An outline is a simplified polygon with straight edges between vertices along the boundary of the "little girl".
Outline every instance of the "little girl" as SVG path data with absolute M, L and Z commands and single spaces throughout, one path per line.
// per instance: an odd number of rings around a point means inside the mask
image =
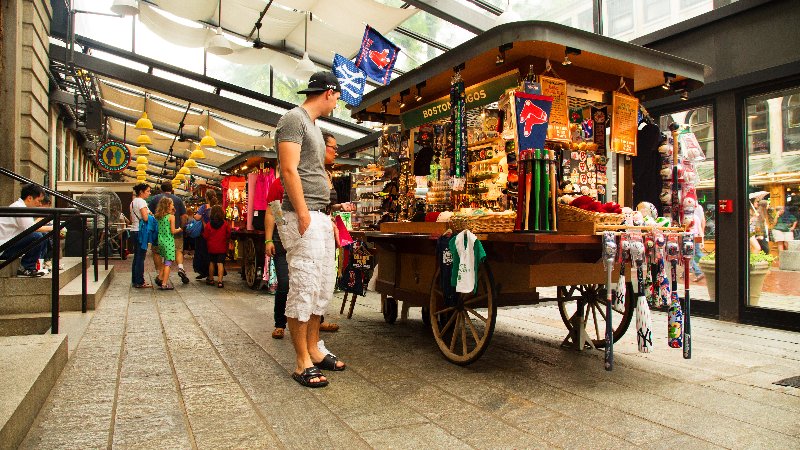
M 214 285 L 213 276 L 215 265 L 218 279 L 217 284 L 217 288 L 223 288 L 224 262 L 226 257 L 230 235 L 230 228 L 228 224 L 225 220 L 225 215 L 220 205 L 215 205 L 211 208 L 209 224 L 203 228 L 203 236 L 206 241 L 209 257 L 209 268 L 207 284 Z
M 157 278 L 157 282 L 160 281 L 159 289 L 164 290 L 170 290 L 175 288 L 169 281 L 169 276 L 171 264 L 175 259 L 176 251 L 174 235 L 183 231 L 181 228 L 175 228 L 175 218 L 174 214 L 175 210 L 173 200 L 167 196 L 163 196 L 159 202 L 156 209 L 155 217 L 158 223 L 158 249 L 164 261 L 163 267 Z

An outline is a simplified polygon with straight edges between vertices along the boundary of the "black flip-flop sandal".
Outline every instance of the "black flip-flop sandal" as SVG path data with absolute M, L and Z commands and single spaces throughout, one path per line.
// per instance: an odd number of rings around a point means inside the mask
M 329 383 L 327 380 L 323 381 L 312 382 L 311 379 L 316 378 L 320 379 L 324 376 L 320 370 L 316 367 L 310 367 L 305 369 L 302 373 L 298 374 L 293 372 L 291 377 L 296 381 L 303 386 L 313 388 L 318 388 L 327 386 Z
M 314 363 L 315 366 L 320 369 L 334 371 L 343 371 L 346 369 L 346 365 L 340 366 L 342 367 L 337 367 L 336 363 L 339 361 L 337 357 L 331 354 L 327 354 L 323 359 L 323 360 L 317 363 Z

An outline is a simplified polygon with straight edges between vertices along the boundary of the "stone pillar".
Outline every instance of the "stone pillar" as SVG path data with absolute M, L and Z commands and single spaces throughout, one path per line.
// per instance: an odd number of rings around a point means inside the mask
M 18 158 L 19 162 L 18 173 L 42 184 L 49 165 L 49 87 L 50 83 L 48 74 L 49 66 L 49 33 L 52 14 L 50 2 L 46 0 L 23 0 L 21 66 L 20 93 L 20 138 Z
M 17 172 L 17 151 L 19 147 L 20 113 L 20 76 L 22 49 L 22 20 L 23 0 L 3 0 L 0 4 L 0 28 L 3 32 L 0 36 L 0 94 L 0 102 L 3 106 L 0 110 L 0 165 L 5 168 Z M 15 183 L 5 177 L 0 177 L 0 204 L 7 205 L 16 200 L 18 188 Z

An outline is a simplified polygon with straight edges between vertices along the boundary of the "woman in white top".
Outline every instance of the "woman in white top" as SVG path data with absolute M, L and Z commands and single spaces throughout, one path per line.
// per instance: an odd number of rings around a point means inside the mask
M 152 285 L 144 281 L 144 265 L 147 249 L 143 249 L 139 243 L 139 232 L 145 230 L 150 212 L 146 200 L 150 195 L 151 189 L 146 183 L 141 183 L 134 186 L 134 198 L 131 204 L 131 235 L 133 246 L 132 283 L 134 288 L 152 288 Z

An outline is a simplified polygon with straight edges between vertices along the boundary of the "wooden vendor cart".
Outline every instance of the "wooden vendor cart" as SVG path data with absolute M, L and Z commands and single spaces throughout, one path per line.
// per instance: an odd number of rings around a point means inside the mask
M 562 231 L 543 233 L 518 232 L 477 234 L 487 254 L 478 274 L 478 286 L 476 294 L 460 294 L 447 306 L 443 300 L 436 254 L 437 240 L 429 233 L 402 232 L 402 224 L 393 224 L 392 232 L 368 232 L 367 237 L 376 247 L 379 268 L 376 288 L 382 295 L 384 316 L 387 322 L 394 322 L 398 309 L 397 300 L 424 308 L 423 318 L 432 328 L 434 339 L 445 358 L 454 363 L 464 365 L 476 361 L 486 349 L 493 333 L 498 307 L 556 301 L 568 333 L 564 343 L 578 349 L 603 347 L 606 322 L 606 271 L 602 262 L 601 237 L 595 234 L 569 235 Z M 365 96 L 360 106 L 353 108 L 353 118 L 399 124 L 410 128 L 443 110 L 436 106 L 449 94 L 451 77 L 457 70 L 467 86 L 467 109 L 485 105 L 498 99 L 482 100 L 484 82 L 516 70 L 523 75 L 531 68 L 539 75 L 553 62 L 559 77 L 568 83 L 567 97 L 581 107 L 594 103 L 611 104 L 611 92 L 626 89 L 642 102 L 702 87 L 704 66 L 645 48 L 553 23 L 528 21 L 497 26 Z M 624 206 L 632 206 L 632 157 L 619 154 L 615 168 L 617 202 Z M 630 282 L 624 307 L 612 313 L 613 340 L 618 340 L 628 329 L 635 307 Z M 580 93 L 588 91 L 601 94 L 589 100 Z M 423 98 L 418 102 L 405 102 L 415 94 Z M 560 65 L 566 54 L 572 65 Z M 667 77 L 671 91 L 661 89 Z M 413 159 L 413 147 L 408 156 Z

